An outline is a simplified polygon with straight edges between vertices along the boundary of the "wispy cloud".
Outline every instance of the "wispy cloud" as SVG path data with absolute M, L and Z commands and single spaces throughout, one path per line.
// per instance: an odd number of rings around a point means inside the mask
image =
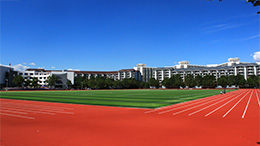
M 245 40 L 249 40 L 253 39 L 258 38 L 260 37 L 260 34 L 256 35 L 255 35 L 242 39 Z
M 19 71 L 23 71 L 29 68 L 28 66 L 25 66 L 21 64 L 19 64 L 11 66 L 15 69 L 13 70 Z
M 51 68 L 54 69 L 56 68 L 52 66 Z
M 28 64 L 34 66 L 37 64 L 33 63 Z
M 256 62 L 260 62 L 260 51 L 256 52 L 254 52 L 253 58 Z
M 242 24 L 235 24 L 229 23 L 225 23 L 223 24 L 218 24 L 207 27 L 204 28 L 205 33 L 209 33 L 221 31 L 235 28 L 242 26 L 244 25 Z

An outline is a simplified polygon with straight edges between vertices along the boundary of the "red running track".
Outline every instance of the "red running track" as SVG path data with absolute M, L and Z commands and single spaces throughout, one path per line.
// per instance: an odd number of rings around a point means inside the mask
M 152 110 L 149 109 L 126 108 L 83 105 L 55 103 L 28 101 L 0 99 L 1 133 L 0 132 L 1 141 L 0 146 L 87 146 L 168 146 L 260 146 L 257 142 L 260 142 L 260 90 L 254 89 L 249 90 L 240 90 L 221 95 L 214 96 L 165 107 Z

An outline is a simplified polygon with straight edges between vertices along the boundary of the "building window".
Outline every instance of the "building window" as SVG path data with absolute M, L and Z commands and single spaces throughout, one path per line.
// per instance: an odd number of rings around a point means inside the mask
M 23 74 L 26 75 L 28 75 L 28 73 Z
M 30 75 L 33 75 L 33 73 L 30 73 Z

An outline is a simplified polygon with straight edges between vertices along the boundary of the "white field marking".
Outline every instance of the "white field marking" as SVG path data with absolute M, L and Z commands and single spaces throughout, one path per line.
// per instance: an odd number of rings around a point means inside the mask
M 72 108 L 67 108 L 52 106 L 48 106 L 40 105 L 26 104 L 18 103 L 6 102 L 2 102 L 2 104 L 14 105 L 18 106 L 16 105 L 21 106 L 33 107 L 42 108 L 48 109 L 63 110 L 67 110 L 65 109 L 71 110 L 75 110 Z
M 231 98 L 232 97 L 236 95 L 231 95 L 233 96 L 230 96 L 224 99 L 214 103 L 215 104 L 212 104 L 203 108 L 189 114 L 187 115 L 190 116 L 204 110 L 219 103 L 226 100 Z M 242 92 L 242 94 L 243 94 L 243 93 Z
M 204 105 L 215 101 L 220 99 L 216 99 L 205 103 L 203 103 L 198 105 L 184 110 L 174 113 L 171 115 L 176 115 L 184 112 L 190 110 Z M 222 99 L 222 98 L 221 97 L 221 99 Z
M 256 96 L 258 103 L 258 104 L 260 108 L 260 104 L 259 97 L 257 91 L 258 91 L 260 90 L 256 90 Z
M 176 104 L 162 107 L 159 107 L 154 109 L 155 111 L 158 110 L 172 107 L 173 106 L 179 105 L 182 104 L 196 101 L 203 100 L 210 98 L 212 98 L 216 96 L 219 96 L 217 95 L 214 95 L 210 96 L 203 98 L 193 100 L 189 101 Z M 198 95 L 207 95 L 211 92 L 205 92 L 207 93 L 194 94 L 184 95 L 186 96 L 189 97 L 187 96 Z M 150 111 L 148 112 L 154 112 L 152 111 L 154 110 Z M 179 97 L 181 96 L 176 96 Z
M 207 97 L 194 100 L 189 101 L 176 104 L 168 106 L 157 108 L 153 110 L 147 111 L 146 110 L 145 114 L 148 113 L 155 112 L 159 110 L 163 110 L 163 109 L 175 107 L 178 106 L 176 107 L 188 104 L 192 105 L 194 105 L 189 103 L 195 103 L 193 102 L 197 103 L 196 102 L 198 103 L 206 101 L 217 98 L 221 95 L 214 95 L 212 96 Z M 230 92 L 226 94 L 224 95 L 228 95 L 232 93 Z M 232 94 L 234 94 L 233 92 Z
M 40 109 L 33 108 L 21 107 L 16 107 L 8 105 L 3 105 L 6 107 L 14 108 L 19 109 L 26 109 L 35 111 L 50 112 L 54 113 L 52 112 L 57 113 L 72 114 L 75 114 L 72 112 L 58 111 L 54 110 Z M 1 104 L 0 106 L 2 106 Z
M 39 113 L 44 114 L 55 115 L 55 113 L 43 112 L 39 111 L 35 111 L 22 109 L 9 108 L 5 107 L 1 107 L 1 106 L 0 104 L 0 108 L 5 109 L 16 111 L 21 111 L 35 113 Z
M 22 118 L 34 120 L 36 118 L 26 116 L 16 115 L 12 114 L 2 113 L 0 111 L 0 115 L 4 115 L 9 116 Z
M 172 111 L 183 108 L 188 107 L 195 104 L 199 104 L 199 106 L 206 104 L 212 102 L 216 100 L 222 99 L 223 98 L 227 96 L 222 96 L 220 97 L 216 97 L 212 99 L 212 98 L 205 100 L 204 100 L 190 104 L 175 108 L 171 109 L 161 112 L 157 113 L 160 114 L 161 114 Z M 205 104 L 200 104 L 203 103 Z M 198 106 L 194 106 L 197 107 L 198 107 Z M 193 108 L 188 108 L 191 109 Z
M 29 114 L 24 112 L 12 111 L 8 110 L 0 109 L 0 113 L 1 111 L 9 113 L 24 114 Z
M 164 107 L 159 109 L 155 109 L 150 111 L 144 112 L 147 113 L 154 112 L 160 110 L 162 110 L 166 108 L 170 108 L 177 107 L 189 104 L 190 105 L 192 105 L 198 103 L 207 101 L 218 97 L 215 97 L 220 95 L 213 95 L 215 96 L 211 96 L 207 97 L 194 100 L 189 101 L 176 104 Z M 193 104 L 190 104 L 191 103 Z
M 226 113 L 223 115 L 223 118 L 229 113 L 238 105 L 240 101 L 244 99 L 245 96 L 249 93 L 251 92 L 249 92 L 243 96 L 230 110 Z
M 249 105 L 252 95 L 254 91 L 254 89 L 250 96 L 246 106 L 244 112 L 242 116 L 242 118 L 244 118 Z
M 234 98 L 222 105 L 212 111 L 205 115 L 205 117 L 206 117 L 218 110 L 226 105 L 237 98 L 242 94 L 244 94 L 244 92 L 240 94 Z M 246 90 L 245 94 L 247 92 Z M 248 91 L 248 93 L 249 93 L 249 92 Z
M 218 96 L 216 95 L 212 95 L 214 96 L 205 97 L 207 98 L 202 98 L 194 100 L 189 101 L 176 104 L 162 107 L 159 107 L 149 111 L 144 112 L 147 113 L 149 113 L 154 112 L 159 110 L 163 110 L 164 109 L 173 107 L 184 104 L 191 102 L 198 101 L 202 99 L 205 99 L 211 97 Z M 207 94 L 202 94 L 204 95 L 206 95 L 210 92 L 207 92 Z M 197 95 L 201 95 L 201 94 L 195 94 Z M 192 96 L 190 95 L 185 95 L 188 96 Z M 192 95 L 194 95 L 193 93 Z M 179 97 L 178 95 L 177 97 Z
M 55 108 L 59 109 L 63 109 L 74 110 L 74 108 L 65 107 L 53 106 L 49 106 L 45 105 L 33 104 L 22 103 L 8 102 L 4 102 L 6 101 L 2 102 L 3 103 L 10 104 L 8 103 L 12 104 L 23 105 L 30 106 L 34 106 L 41 107 L 39 106 L 46 107 Z

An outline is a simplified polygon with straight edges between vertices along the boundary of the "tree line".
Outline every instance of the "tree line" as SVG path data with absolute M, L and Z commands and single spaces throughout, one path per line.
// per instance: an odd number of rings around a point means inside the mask
M 160 84 L 160 81 L 152 78 L 147 82 L 142 82 L 137 80 L 133 78 L 126 78 L 122 80 L 115 80 L 110 78 L 98 77 L 93 77 L 89 79 L 85 77 L 75 77 L 73 86 L 70 80 L 67 81 L 67 88 L 69 89 L 73 88 L 74 89 L 85 89 L 89 88 L 94 89 L 126 89 L 149 88 L 158 88 L 162 87 L 169 88 L 181 88 L 179 87 L 186 88 L 184 87 L 192 88 L 196 87 L 209 88 L 214 88 L 218 86 L 225 88 L 228 86 L 233 86 L 243 88 L 247 88 L 260 87 L 260 77 L 255 75 L 249 76 L 247 80 L 245 80 L 243 75 L 238 75 L 222 76 L 216 80 L 215 76 L 211 75 L 207 75 L 203 76 L 199 75 L 195 76 L 191 74 L 186 75 L 183 82 L 182 76 L 178 74 L 173 76 L 170 78 L 165 78 Z M 19 87 L 23 87 L 38 88 L 41 86 L 38 83 L 38 78 L 34 77 L 30 79 L 25 80 L 22 76 L 16 75 L 12 82 L 16 84 L 18 88 Z M 46 81 L 49 88 L 55 88 L 56 83 L 60 81 L 55 75 L 51 75 Z

